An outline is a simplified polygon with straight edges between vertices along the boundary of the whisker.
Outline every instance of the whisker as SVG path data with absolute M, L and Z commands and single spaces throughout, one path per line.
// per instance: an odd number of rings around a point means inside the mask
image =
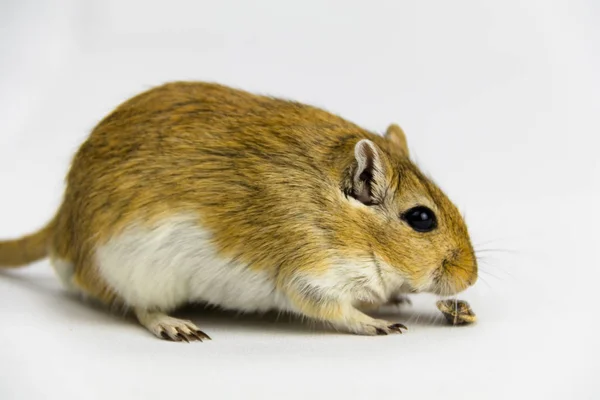
M 428 325 L 434 325 L 435 321 L 437 320 L 438 316 L 437 314 L 430 314 L 428 318 Z
M 473 250 L 476 254 L 481 253 L 500 253 L 509 254 L 520 255 L 523 253 L 518 250 L 513 249 L 493 248 L 486 248 L 480 249 L 482 248 L 478 248 Z
M 482 269 L 478 272 L 482 273 L 487 274 L 487 275 L 497 279 L 499 280 L 503 279 L 502 278 L 488 271 Z
M 489 289 L 492 289 L 492 286 L 482 277 L 484 276 L 479 275 L 478 278 L 487 286 L 488 286 Z
M 474 248 L 480 248 L 486 246 L 499 244 L 497 240 L 490 240 L 488 241 L 478 242 L 474 242 L 472 243 Z
M 512 240 L 512 239 L 508 237 L 503 237 L 505 238 L 499 238 L 486 240 L 477 242 L 473 241 L 474 246 L 478 247 L 481 246 L 485 245 L 494 244 L 502 242 L 506 242 Z
M 477 261 L 482 264 L 485 265 L 496 268 L 497 267 L 506 267 L 513 264 L 508 264 L 504 262 L 503 262 L 497 258 L 488 256 L 483 256 L 477 255 L 479 256 L 476 256 Z M 492 262 L 498 265 L 493 265 L 491 264 Z
M 495 276 L 495 275 L 490 272 L 491 267 L 496 272 L 501 272 L 506 275 L 512 279 L 515 279 L 515 277 L 512 273 L 501 267 L 500 268 L 497 266 L 493 266 L 484 262 L 479 265 L 483 268 L 480 268 L 479 270 Z
M 414 321 L 415 325 L 417 325 L 419 320 L 419 318 L 421 314 L 419 313 L 418 312 L 415 316 L 415 320 Z

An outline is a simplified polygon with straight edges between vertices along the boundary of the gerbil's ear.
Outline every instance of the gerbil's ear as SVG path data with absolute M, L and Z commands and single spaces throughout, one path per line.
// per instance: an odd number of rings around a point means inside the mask
M 383 199 L 383 195 L 385 191 L 385 173 L 380 152 L 375 144 L 371 141 L 367 139 L 361 139 L 355 146 L 354 150 L 356 163 L 356 167 L 353 178 L 353 193 L 355 198 L 366 205 L 379 204 Z
M 386 139 L 391 143 L 394 148 L 403 154 L 408 157 L 409 153 L 405 134 L 399 125 L 395 124 L 391 124 L 387 129 L 385 136 Z

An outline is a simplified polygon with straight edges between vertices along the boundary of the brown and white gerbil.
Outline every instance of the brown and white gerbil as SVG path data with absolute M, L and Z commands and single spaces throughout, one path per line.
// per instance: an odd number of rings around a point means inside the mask
M 0 266 L 18 267 L 48 256 L 62 281 L 71 289 L 110 305 L 132 310 L 141 324 L 156 336 L 177 341 L 207 338 L 192 322 L 169 317 L 169 313 L 188 302 L 202 302 L 237 311 L 283 310 L 328 323 L 337 329 L 367 335 L 399 332 L 404 325 L 372 318 L 361 311 L 393 302 L 407 293 L 428 292 L 449 296 L 471 286 L 477 278 L 477 263 L 463 218 L 445 194 L 410 161 L 405 137 L 398 125 L 390 125 L 384 138 L 316 107 L 258 95 L 210 83 L 176 82 L 157 87 L 126 101 L 98 124 L 76 154 L 69 172 L 64 200 L 54 219 L 43 230 L 18 240 L 0 242 Z

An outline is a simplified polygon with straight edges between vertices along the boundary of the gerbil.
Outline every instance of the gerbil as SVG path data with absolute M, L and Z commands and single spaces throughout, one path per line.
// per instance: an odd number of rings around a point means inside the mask
M 397 125 L 391 125 L 382 137 L 326 111 L 299 103 L 257 95 L 211 83 L 176 82 L 156 87 L 125 102 L 100 122 L 73 158 L 63 202 L 55 217 L 43 230 L 17 240 L 0 242 L 0 266 L 18 267 L 48 256 L 62 281 L 72 290 L 111 305 L 133 311 L 140 323 L 156 336 L 175 341 L 199 340 L 208 337 L 191 322 L 170 317 L 168 313 L 189 302 L 203 302 L 227 309 L 243 311 L 279 310 L 326 322 L 336 329 L 368 336 L 402 331 L 403 325 L 372 318 L 361 311 L 392 302 L 406 293 L 430 292 L 445 296 L 464 290 L 477 279 L 477 264 L 463 218 L 445 194 L 410 161 L 405 135 Z

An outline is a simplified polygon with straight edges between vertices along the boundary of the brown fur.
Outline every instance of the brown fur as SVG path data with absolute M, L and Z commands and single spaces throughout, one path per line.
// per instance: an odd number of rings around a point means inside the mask
M 406 277 L 414 288 L 420 288 L 432 271 L 439 271 L 440 293 L 460 291 L 475 281 L 477 268 L 464 222 L 453 204 L 409 159 L 404 132 L 394 124 L 384 138 L 330 113 L 307 105 L 256 95 L 214 84 L 178 82 L 164 85 L 141 94 L 125 102 L 98 124 L 74 158 L 63 203 L 51 227 L 23 241 L 0 243 L 0 265 L 20 265 L 46 255 L 43 244 L 50 243 L 52 253 L 75 264 L 75 282 L 84 291 L 109 304 L 119 304 L 121 300 L 99 275 L 94 264 L 94 249 L 120 232 L 135 219 L 150 224 L 162 217 L 181 212 L 196 212 L 201 224 L 213 233 L 215 245 L 223 255 L 236 258 L 254 269 L 268 271 L 280 287 L 285 289 L 294 271 L 304 270 L 317 275 L 327 270 L 329 260 L 337 254 L 367 258 L 376 254 Z M 376 144 L 384 171 L 378 201 L 370 206 L 356 206 L 351 200 L 355 168 L 354 147 L 359 140 L 367 138 Z M 415 232 L 399 218 L 400 213 L 418 204 L 424 204 L 437 212 L 439 228 L 427 234 Z M 332 319 L 341 312 L 334 301 L 329 308 L 289 287 L 289 294 L 307 315 Z
M 0 266 L 11 268 L 21 267 L 44 258 L 48 255 L 48 249 L 53 228 L 51 223 L 39 231 L 15 240 L 0 242 Z

